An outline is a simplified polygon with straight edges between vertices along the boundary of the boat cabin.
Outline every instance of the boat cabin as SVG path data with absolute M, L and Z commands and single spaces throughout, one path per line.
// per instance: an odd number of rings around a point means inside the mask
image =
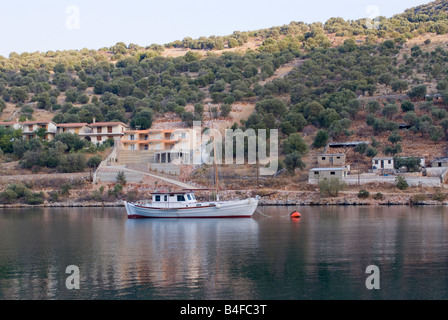
M 195 204 L 197 201 L 193 193 L 189 192 L 163 192 L 159 193 L 152 193 L 152 206 L 168 207 L 179 206 L 187 206 L 190 204 Z

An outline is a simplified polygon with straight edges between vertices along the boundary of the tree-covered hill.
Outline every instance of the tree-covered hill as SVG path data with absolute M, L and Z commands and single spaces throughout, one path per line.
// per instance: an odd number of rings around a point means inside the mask
M 66 122 L 119 121 L 127 122 L 133 127 L 150 128 L 154 120 L 170 113 L 188 125 L 194 120 L 202 120 L 205 105 L 210 101 L 215 106 L 214 115 L 227 117 L 233 105 L 243 103 L 253 105 L 255 112 L 242 122 L 235 125 L 247 128 L 277 128 L 281 131 L 282 154 L 288 166 L 301 166 L 300 160 L 309 149 L 319 149 L 329 141 L 348 140 L 368 137 L 383 143 L 372 143 L 368 155 L 385 154 L 393 155 L 413 153 L 412 147 L 423 145 L 437 145 L 439 154 L 445 149 L 440 142 L 445 140 L 448 129 L 448 67 L 448 16 L 446 12 L 448 1 L 444 0 L 413 8 L 389 18 L 379 17 L 377 25 L 366 19 L 350 21 L 335 17 L 323 23 L 292 22 L 287 25 L 254 31 L 237 32 L 225 37 L 204 37 L 197 39 L 186 38 L 163 45 L 153 44 L 146 47 L 121 43 L 97 50 L 63 51 L 40 53 L 11 53 L 8 58 L 0 57 L 0 112 L 7 108 L 23 119 L 35 117 L 41 109 L 57 123 Z M 295 61 L 300 61 L 290 73 L 280 77 L 272 77 L 279 68 Z M 172 57 L 166 53 L 174 49 L 183 49 L 183 55 Z M 307 148 L 300 148 L 305 129 Z M 440 93 L 441 99 L 435 100 L 425 95 Z M 245 45 L 250 48 L 242 52 L 232 50 Z M 366 150 L 359 150 L 359 154 L 368 154 Z M 408 140 L 418 141 L 410 146 Z M 6 120 L 5 112 L 0 119 Z M 291 149 L 289 145 L 299 146 Z

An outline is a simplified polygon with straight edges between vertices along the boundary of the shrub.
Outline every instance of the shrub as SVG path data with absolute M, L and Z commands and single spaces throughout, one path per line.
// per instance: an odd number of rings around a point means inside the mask
M 87 161 L 85 155 L 81 153 L 73 153 L 75 154 L 70 154 L 61 156 L 59 161 L 58 170 L 63 173 L 66 173 L 79 172 L 84 170 L 87 164 Z
M 8 190 L 8 189 L 0 193 L 0 203 L 5 204 L 10 204 L 12 203 L 18 198 L 17 193 L 12 190 Z
M 426 200 L 427 198 L 428 197 L 424 194 L 417 194 L 415 195 L 414 195 L 412 199 L 414 203 L 420 203 Z
M 59 199 L 59 193 L 56 191 L 53 191 L 49 192 L 49 201 L 53 202 L 57 202 Z
M 444 193 L 443 193 L 439 190 L 437 190 L 436 193 L 435 193 L 432 195 L 431 199 L 436 201 L 443 202 L 447 197 L 448 196 Z
M 370 194 L 368 191 L 363 189 L 364 190 L 360 190 L 358 194 L 358 198 L 363 199 L 369 198 Z
M 66 196 L 68 196 L 70 192 L 69 192 L 72 187 L 69 183 L 65 183 L 67 184 L 62 185 L 61 190 L 61 195 Z
M 7 187 L 7 190 L 10 190 L 15 192 L 17 196 L 17 198 L 24 198 L 28 196 L 31 192 L 25 185 L 21 184 L 12 184 Z
M 326 146 L 327 142 L 330 137 L 327 131 L 323 130 L 319 130 L 314 140 L 313 145 L 316 148 L 318 148 Z
M 100 155 L 97 155 L 90 157 L 87 162 L 87 166 L 89 166 L 91 168 L 97 168 L 102 161 L 102 157 Z
M 227 104 L 223 104 L 223 106 L 222 104 L 220 108 L 221 110 L 221 116 L 223 117 L 227 117 L 230 113 L 232 109 L 232 106 Z
M 384 198 L 382 193 L 379 192 L 377 193 L 374 195 L 373 194 L 373 199 L 376 200 L 382 200 Z
M 319 182 L 319 188 L 321 196 L 326 197 L 336 197 L 338 196 L 340 191 L 342 191 L 345 187 L 346 186 L 344 182 L 337 178 L 333 178 L 329 179 L 325 179 Z
M 127 181 L 126 178 L 124 171 L 119 171 L 116 177 L 116 181 L 118 183 L 116 184 L 125 185 Z
M 401 177 L 402 176 L 397 176 L 396 181 L 396 185 L 400 190 L 404 190 L 408 189 L 409 186 L 405 178 Z
M 368 147 L 366 151 L 366 155 L 367 157 L 371 157 L 372 158 L 376 156 L 378 152 L 375 148 L 369 147 Z
M 29 193 L 25 198 L 25 203 L 32 205 L 42 204 L 44 201 L 44 193 L 42 192 L 38 192 L 40 193 Z

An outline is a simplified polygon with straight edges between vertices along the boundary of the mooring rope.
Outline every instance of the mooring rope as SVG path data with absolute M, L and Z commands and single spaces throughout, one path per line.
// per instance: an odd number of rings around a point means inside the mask
M 272 218 L 272 216 L 269 216 L 265 214 L 258 208 L 255 210 L 262 215 L 269 218 Z

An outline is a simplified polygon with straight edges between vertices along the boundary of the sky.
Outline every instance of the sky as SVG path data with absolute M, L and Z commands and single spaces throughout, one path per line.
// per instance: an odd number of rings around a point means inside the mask
M 6 0 L 0 2 L 0 55 L 8 57 L 11 52 L 21 53 L 26 52 L 66 50 L 96 49 L 113 46 L 118 42 L 133 43 L 144 47 L 153 44 L 164 44 L 189 37 L 194 39 L 204 36 L 223 36 L 231 34 L 235 31 L 250 31 L 288 24 L 293 21 L 301 21 L 306 23 L 319 22 L 323 23 L 331 17 L 339 17 L 350 20 L 380 16 L 389 17 L 401 13 L 406 9 L 431 2 L 427 0 L 341 0 L 334 1 L 286 0 L 148 0 L 34 0 Z

